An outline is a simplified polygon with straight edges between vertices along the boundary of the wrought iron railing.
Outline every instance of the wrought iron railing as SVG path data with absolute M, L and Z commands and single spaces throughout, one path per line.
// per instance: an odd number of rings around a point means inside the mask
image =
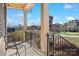
M 35 49 L 40 50 L 40 35 L 39 31 L 35 32 L 37 31 L 30 31 L 28 32 L 27 33 L 27 43 L 28 43 L 35 48 Z
M 52 33 L 50 34 L 51 33 L 47 34 L 47 55 L 50 56 L 79 56 L 79 51 L 78 47 L 77 47 L 73 44 L 71 43 L 67 40 L 61 36 L 57 34 Z

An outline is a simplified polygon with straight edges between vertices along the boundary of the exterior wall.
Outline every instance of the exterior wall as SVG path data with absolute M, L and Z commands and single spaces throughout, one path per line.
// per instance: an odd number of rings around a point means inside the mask
M 78 26 L 77 25 L 77 20 L 72 20 L 71 22 L 70 20 L 67 24 L 67 30 L 70 31 L 77 31 Z
M 63 29 L 63 25 L 59 24 L 53 24 L 52 27 L 52 31 L 55 32 L 61 32 Z
M 51 16 L 49 16 L 49 31 L 52 31 L 52 25 L 53 17 Z
M 72 20 L 67 23 L 66 22 L 63 26 L 64 29 L 62 30 L 69 31 L 74 31 L 79 32 L 79 19 L 75 20 Z
M 5 20 L 7 19 L 5 19 L 6 15 L 5 17 L 5 11 L 4 4 L 2 3 L 0 3 L 0 37 L 4 35 L 5 35 L 6 31 L 6 24 L 5 26 L 6 22 Z

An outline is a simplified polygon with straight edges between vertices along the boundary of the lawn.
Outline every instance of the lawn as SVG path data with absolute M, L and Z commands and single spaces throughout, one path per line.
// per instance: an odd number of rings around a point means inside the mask
M 79 32 L 61 32 L 57 33 L 59 34 L 62 35 L 60 34 L 65 35 L 75 36 L 79 36 Z
M 61 33 L 57 33 L 60 35 L 70 42 L 74 44 L 78 47 L 79 47 L 79 32 L 59 32 Z

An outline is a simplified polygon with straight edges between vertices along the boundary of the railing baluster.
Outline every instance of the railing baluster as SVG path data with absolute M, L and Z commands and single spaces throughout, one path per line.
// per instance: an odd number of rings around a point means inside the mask
M 54 54 L 54 40 L 55 38 L 53 33 L 53 48 L 52 46 L 53 50 L 53 56 Z
M 60 53 L 59 54 L 59 49 L 60 43 L 59 45 L 60 40 L 59 42 L 59 35 L 57 39 L 58 41 L 58 45 L 57 43 L 58 47 L 57 45 L 58 52 L 58 56 Z
M 60 45 L 61 51 L 60 49 L 61 53 L 61 57 L 62 55 L 62 38 L 60 36 L 61 45 L 60 43 L 61 47 Z
M 60 55 L 61 53 L 60 49 L 61 50 L 60 46 L 61 46 L 60 35 L 59 37 L 59 44 L 60 42 L 59 46 L 60 45 L 59 47 Z
M 56 35 L 54 35 L 54 41 L 53 39 L 54 43 L 53 41 L 54 45 L 54 54 L 56 57 L 56 51 L 55 47 L 56 41 L 55 42 L 56 38 Z
M 49 51 L 48 48 L 49 44 L 48 46 L 48 32 L 47 35 L 47 57 L 49 55 L 48 52 Z
M 60 39 L 60 57 L 61 55 L 61 37 L 59 35 Z
M 62 40 L 62 57 L 63 55 L 63 38 Z
M 47 37 L 48 37 L 47 40 L 47 46 L 48 46 L 47 50 L 48 50 L 47 54 L 49 55 L 49 53 L 53 53 L 52 55 L 55 56 L 56 55 L 60 56 L 58 55 L 63 56 L 72 56 L 76 55 L 74 56 L 78 55 L 78 51 L 77 53 L 78 49 L 75 45 L 74 45 L 65 39 L 61 36 L 57 34 L 53 34 L 52 37 L 52 39 L 50 39 L 51 41 L 51 46 L 53 47 L 50 47 L 51 51 L 49 52 L 49 43 L 48 45 L 49 41 L 49 34 Z M 77 51 L 76 52 L 76 50 L 77 50 Z

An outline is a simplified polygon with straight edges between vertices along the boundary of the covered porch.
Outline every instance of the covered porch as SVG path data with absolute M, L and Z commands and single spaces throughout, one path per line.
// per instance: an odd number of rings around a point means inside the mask
M 44 54 L 42 54 L 35 49 L 35 48 L 30 46 L 30 43 L 29 45 L 26 41 L 25 43 L 20 44 L 23 45 L 27 46 L 26 47 L 26 51 L 24 51 L 24 48 L 19 49 L 20 55 L 21 56 L 25 56 L 25 52 L 26 52 L 26 56 L 42 56 Z M 5 42 L 2 40 L 4 40 L 3 36 L 1 39 L 0 37 L 0 56 L 4 56 L 5 52 Z M 16 56 L 16 54 L 12 55 L 12 54 L 16 52 L 16 49 L 9 49 L 6 54 L 6 56 Z
M 28 11 L 32 9 L 35 5 L 34 3 L 32 4 L 25 3 L 25 4 L 11 3 L 5 3 L 7 4 L 3 4 L 4 12 L 4 14 L 5 18 L 4 16 L 5 24 L 5 34 L 3 35 L 5 35 L 9 34 L 7 32 L 7 24 L 6 26 L 7 17 L 5 16 L 7 16 L 6 12 L 7 8 L 14 8 L 18 10 L 20 9 L 23 10 L 24 14 L 24 27 L 23 40 L 24 43 L 23 43 L 26 47 L 27 53 L 26 51 L 27 55 L 47 55 L 47 34 L 49 31 L 49 19 L 48 8 L 48 4 L 41 3 L 40 6 L 41 4 L 41 23 L 40 36 L 40 44 L 39 42 L 40 46 L 40 53 L 38 52 L 39 51 L 35 52 L 37 49 L 36 48 L 32 46 L 30 48 L 30 44 L 27 43 L 27 39 L 28 41 L 27 36 L 28 38 L 27 33 L 28 33 L 27 28 L 27 18 L 28 14 L 27 16 Z M 8 52 L 7 56 L 9 54 Z M 29 19 L 28 18 L 28 20 L 29 20 Z M 1 39 L 2 39 L 2 38 L 1 37 Z M 30 37 L 30 39 L 31 39 L 31 38 Z M 28 47 L 29 47 L 29 48 L 28 49 Z M 13 50 L 12 49 L 12 51 L 13 51 Z M 12 52 L 11 51 L 11 53 L 12 53 Z
M 25 52 L 25 56 L 38 56 L 43 55 L 47 56 L 45 55 L 50 56 L 79 56 L 79 49 L 76 45 L 69 41 L 68 42 L 68 38 L 66 39 L 57 33 L 51 32 L 49 32 L 49 26 L 50 28 L 49 21 L 50 23 L 49 19 L 48 8 L 48 4 L 43 4 L 45 3 L 40 4 L 41 8 L 40 10 L 41 10 L 40 14 L 41 13 L 40 17 L 41 15 L 41 24 L 40 28 L 41 26 L 40 30 L 37 31 L 37 30 L 28 31 L 27 28 L 27 20 L 30 20 L 28 19 L 27 18 L 28 14 L 28 10 L 29 11 L 36 5 L 34 4 L 22 4 L 12 3 L 8 3 L 6 4 L 0 4 L 0 19 L 1 17 L 0 22 L 1 27 L 0 30 L 1 30 L 0 35 L 1 36 L 0 41 L 1 39 L 0 44 L 0 53 L 1 51 L 0 55 L 4 55 L 5 53 L 5 50 L 7 50 L 6 47 L 6 45 L 4 41 L 5 38 L 3 37 L 7 37 L 6 40 L 7 38 L 7 42 L 8 42 L 15 39 L 15 42 L 14 44 L 15 44 L 14 46 L 9 46 L 11 47 L 15 47 L 17 51 L 16 56 L 18 55 L 19 56 L 24 54 Z M 7 35 L 11 33 L 8 33 L 7 30 L 7 23 L 6 25 L 7 19 L 7 12 L 6 14 L 7 8 L 13 8 L 18 10 L 22 10 L 23 12 L 24 20 L 23 18 L 24 22 L 24 27 L 22 28 L 24 28 L 22 33 L 19 32 L 21 31 L 11 34 L 12 35 L 14 36 L 9 36 Z M 15 43 L 18 43 L 20 42 L 23 43 L 19 46 L 23 47 L 24 45 L 24 48 L 20 48 L 22 49 L 20 51 L 18 47 L 15 46 L 17 45 Z M 12 49 L 14 50 L 8 50 L 10 51 L 6 53 L 6 55 L 12 55 L 9 53 L 12 53 L 16 50 Z M 21 53 L 19 53 L 23 50 L 26 50 L 24 51 Z M 11 45 L 13 41 L 11 42 L 10 42 L 11 44 L 9 45 Z M 22 34 L 22 38 L 21 35 L 18 34 Z M 71 40 L 71 37 L 70 38 Z

